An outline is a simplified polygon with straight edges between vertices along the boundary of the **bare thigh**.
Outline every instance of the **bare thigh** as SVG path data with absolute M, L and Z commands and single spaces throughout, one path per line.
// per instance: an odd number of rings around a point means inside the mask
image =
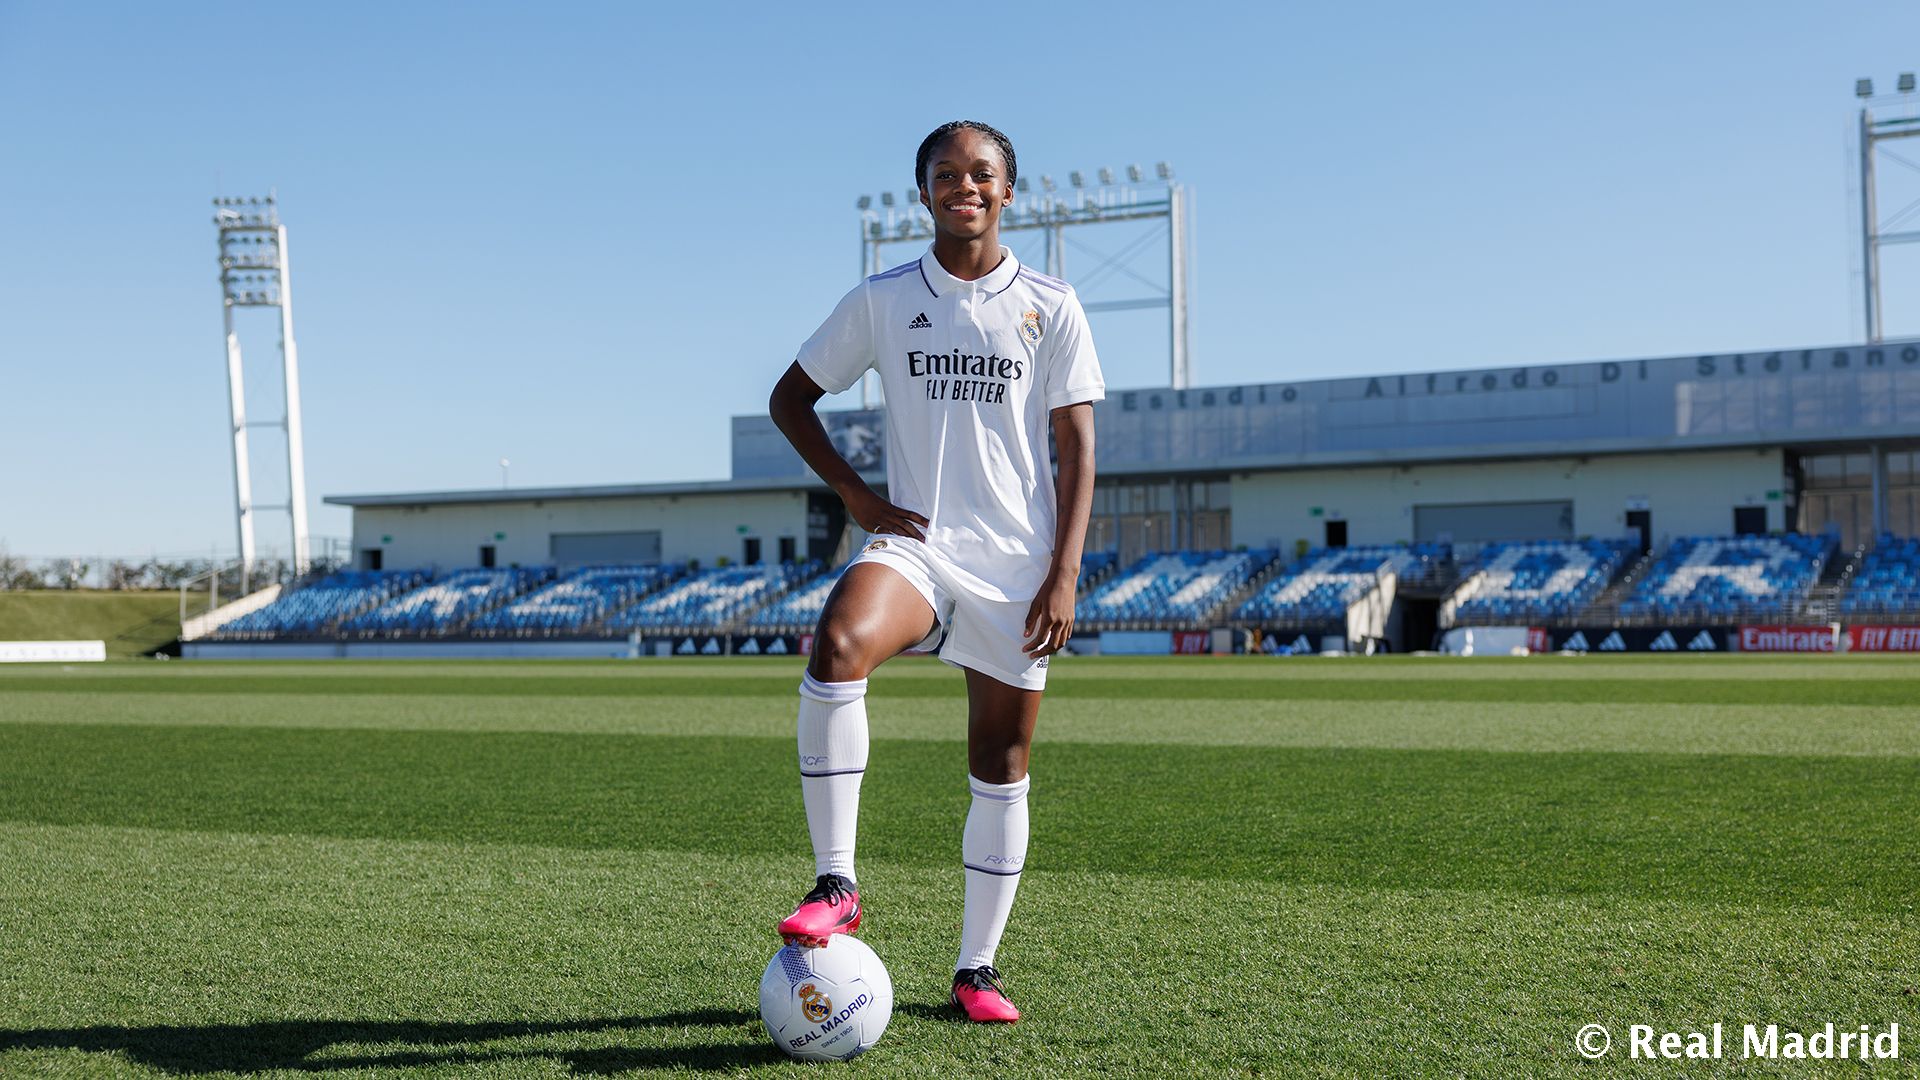
M 916 588 L 894 569 L 875 563 L 858 563 L 848 568 L 829 596 L 817 626 L 808 667 L 814 678 L 824 682 L 843 682 L 864 679 L 884 661 L 926 638 L 936 624 L 935 612 Z
M 965 669 L 969 694 L 968 754 L 970 774 L 983 782 L 998 784 L 1012 783 L 1026 776 L 1031 743 L 1043 692 L 1014 686 L 972 669 Z

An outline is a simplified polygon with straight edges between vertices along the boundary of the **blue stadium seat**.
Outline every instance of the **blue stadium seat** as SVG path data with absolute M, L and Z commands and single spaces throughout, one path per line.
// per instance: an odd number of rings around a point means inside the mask
M 515 601 L 487 612 L 472 622 L 470 629 L 479 634 L 514 636 L 542 636 L 582 632 L 595 626 L 610 612 L 622 609 L 685 571 L 677 565 L 606 565 L 581 568 Z
M 1114 551 L 1083 553 L 1077 587 L 1082 589 L 1099 584 L 1104 576 L 1117 566 L 1119 555 Z
M 1729 621 L 1738 619 L 1785 618 L 1817 578 L 1835 548 L 1833 537 L 1789 534 L 1777 536 L 1687 537 L 1676 540 L 1619 607 L 1621 615 L 1668 621 Z
M 750 628 L 768 632 L 809 632 L 815 627 L 828 597 L 845 572 L 846 566 L 842 565 L 796 585 L 787 593 L 758 611 L 747 621 Z
M 708 632 L 718 630 L 737 616 L 820 573 L 821 563 L 814 561 L 804 563 L 715 567 L 693 573 L 608 618 L 606 628 L 617 631 Z
M 1484 547 L 1450 599 L 1454 603 L 1453 624 L 1569 619 L 1597 598 L 1630 561 L 1638 547 L 1632 540 L 1614 540 L 1501 542 Z
M 469 619 L 552 578 L 553 568 L 536 568 L 475 568 L 458 571 L 416 590 L 397 597 L 342 624 L 342 632 L 365 636 L 439 635 L 460 630 Z
M 1348 609 L 1372 588 L 1380 575 L 1387 571 L 1421 572 L 1425 567 L 1451 559 L 1450 545 L 1425 543 L 1411 546 L 1368 546 L 1311 550 L 1239 606 L 1234 617 L 1244 621 L 1286 625 L 1316 625 L 1345 619 Z
M 1898 538 L 1883 534 L 1856 569 L 1841 603 L 1842 614 L 1920 618 L 1920 538 Z
M 424 584 L 431 577 L 426 571 L 337 571 L 301 588 L 282 593 L 275 601 L 225 624 L 213 637 L 217 639 L 255 639 L 312 636 L 326 633 L 343 621 Z
M 1076 609 L 1076 621 L 1089 629 L 1112 628 L 1129 624 L 1189 624 L 1201 621 L 1276 559 L 1275 551 L 1261 550 L 1242 551 L 1176 552 L 1148 556 L 1115 574 L 1080 600 Z

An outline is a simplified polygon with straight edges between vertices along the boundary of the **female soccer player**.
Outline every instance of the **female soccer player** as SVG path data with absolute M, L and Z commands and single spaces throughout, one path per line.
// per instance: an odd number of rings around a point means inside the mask
M 962 834 L 966 910 L 952 999 L 972 1021 L 1017 1021 L 993 962 L 1028 851 L 1028 753 L 1051 655 L 1067 643 L 1094 480 L 1093 403 L 1104 398 L 1104 382 L 1082 308 L 1069 285 L 1022 266 L 998 240 L 1002 212 L 1013 202 L 1017 159 L 1007 136 L 982 122 L 958 121 L 936 128 L 918 148 L 914 176 L 936 236 L 923 257 L 868 278 L 846 295 L 778 382 L 769 401 L 772 418 L 810 467 L 841 496 L 852 518 L 872 536 L 826 601 L 800 691 L 798 742 L 802 792 L 818 874 L 815 887 L 778 929 L 786 939 L 813 947 L 859 927 L 862 911 L 853 865 L 859 790 L 868 755 L 866 677 L 885 660 L 917 646 L 964 670 L 969 695 L 968 756 L 972 801 Z M 836 451 L 813 408 L 824 393 L 845 391 L 869 369 L 878 370 L 887 403 L 887 496 L 873 491 Z M 1049 425 L 1058 451 L 1058 484 L 1048 461 Z

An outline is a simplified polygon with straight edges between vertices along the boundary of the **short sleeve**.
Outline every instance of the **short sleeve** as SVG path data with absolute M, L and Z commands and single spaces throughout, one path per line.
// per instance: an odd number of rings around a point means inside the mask
M 828 393 L 839 393 L 853 386 L 867 370 L 874 366 L 873 322 L 871 318 L 867 283 L 862 282 L 842 298 L 830 316 L 800 348 L 795 360 L 811 379 Z
M 1045 368 L 1047 409 L 1051 410 L 1082 402 L 1096 402 L 1104 399 L 1104 380 L 1085 315 L 1076 293 L 1069 292 L 1054 318 L 1055 325 L 1047 336 L 1052 345 Z

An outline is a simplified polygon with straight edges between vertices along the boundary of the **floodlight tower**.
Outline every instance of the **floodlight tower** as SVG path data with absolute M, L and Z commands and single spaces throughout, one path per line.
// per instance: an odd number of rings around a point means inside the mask
M 1164 220 L 1165 228 L 1136 239 L 1109 254 L 1075 243 L 1097 259 L 1086 276 L 1119 273 L 1152 289 L 1151 296 L 1082 302 L 1088 312 L 1166 307 L 1169 312 L 1169 384 L 1178 390 L 1191 385 L 1192 374 L 1188 346 L 1188 297 L 1190 192 L 1175 180 L 1172 166 L 1161 160 L 1149 180 L 1138 165 L 1127 165 L 1124 181 L 1110 168 L 1097 169 L 1094 186 L 1078 169 L 1069 173 L 1070 192 L 1061 192 L 1050 174 L 1039 177 L 1041 191 L 1036 194 L 1026 176 L 1016 180 L 1017 201 L 1001 218 L 1001 232 L 1040 230 L 1045 238 L 1045 273 L 1064 278 L 1068 230 L 1127 222 Z M 933 236 L 931 215 L 920 203 L 918 191 L 908 190 L 898 203 L 890 190 L 877 196 L 860 195 L 858 201 L 862 275 L 871 275 L 882 270 L 881 249 L 889 244 L 930 242 Z M 1129 262 L 1144 249 L 1142 241 L 1165 238 L 1167 286 L 1132 271 Z M 862 381 L 863 404 L 872 404 L 867 380 Z
M 1854 92 L 1861 101 L 1859 138 L 1864 300 L 1867 341 L 1876 343 L 1883 340 L 1879 249 L 1883 245 L 1920 241 L 1920 230 L 1886 231 L 1910 220 L 1920 203 L 1913 204 L 1883 222 L 1877 212 L 1876 147 L 1883 141 L 1920 135 L 1920 96 L 1916 96 L 1916 76 L 1909 72 L 1898 75 L 1897 94 L 1875 98 L 1872 79 L 1857 79 Z M 1880 152 L 1897 163 L 1920 170 L 1914 163 L 1889 151 Z M 1872 108 L 1876 104 L 1898 111 L 1899 115 L 1876 117 Z
M 286 227 L 278 220 L 275 194 L 264 197 L 220 197 L 213 200 L 218 237 L 233 457 L 236 518 L 243 593 L 249 590 L 249 578 L 256 558 L 254 511 L 285 509 L 290 515 L 293 572 L 302 574 L 310 564 L 297 351 L 292 327 L 292 307 Z M 285 412 L 278 421 L 250 421 L 247 416 L 242 351 L 235 323 L 235 309 L 246 307 L 278 308 Z M 277 428 L 285 437 L 288 472 L 288 503 L 283 507 L 254 505 L 249 459 L 248 428 Z

